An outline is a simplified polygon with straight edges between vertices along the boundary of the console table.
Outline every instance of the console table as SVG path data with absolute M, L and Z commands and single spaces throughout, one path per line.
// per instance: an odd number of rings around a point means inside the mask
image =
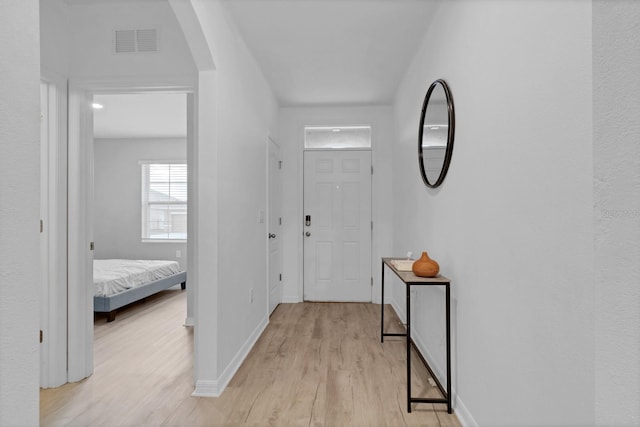
M 406 342 L 407 394 L 407 404 L 408 412 L 411 413 L 411 403 L 447 403 L 447 413 L 452 414 L 451 395 L 451 353 L 450 349 L 451 345 L 450 334 L 450 280 L 443 276 L 439 275 L 433 278 L 418 277 L 412 271 L 398 271 L 390 262 L 402 258 L 396 258 L 382 257 L 381 289 L 382 296 L 381 303 L 381 342 L 384 342 L 384 336 L 406 336 Z M 420 398 L 411 396 L 411 346 L 413 345 L 419 355 L 419 350 L 411 338 L 411 286 L 445 286 L 446 310 L 445 316 L 446 328 L 446 391 L 443 387 L 426 360 L 421 355 L 421 358 L 443 396 L 443 398 Z M 384 333 L 384 282 L 385 264 L 405 284 L 406 292 L 406 333 Z

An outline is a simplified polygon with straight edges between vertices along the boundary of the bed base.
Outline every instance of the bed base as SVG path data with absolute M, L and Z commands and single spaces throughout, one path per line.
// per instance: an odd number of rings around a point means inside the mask
M 94 312 L 107 313 L 107 322 L 111 322 L 115 320 L 115 314 L 117 309 L 167 289 L 175 285 L 180 284 L 182 290 L 186 289 L 186 272 L 180 272 L 168 277 L 145 284 L 108 297 L 98 296 L 94 296 Z

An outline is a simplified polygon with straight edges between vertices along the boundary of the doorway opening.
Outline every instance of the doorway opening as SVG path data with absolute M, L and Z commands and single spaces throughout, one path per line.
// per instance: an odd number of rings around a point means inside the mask
M 165 289 L 184 286 L 185 276 L 178 273 L 187 271 L 188 177 L 187 156 L 187 93 L 148 92 L 95 94 L 92 101 L 93 113 L 94 155 L 93 160 L 94 182 L 94 263 L 94 310 L 97 320 L 113 321 L 122 304 L 135 303 Z
M 304 211 L 303 238 L 303 296 L 305 301 L 372 302 L 372 281 L 371 263 L 373 222 L 372 224 L 372 179 L 371 126 L 315 127 L 305 127 L 304 178 L 303 207 Z
M 124 243 L 117 239 L 112 243 L 104 245 L 102 254 L 108 256 L 130 256 L 142 243 L 142 166 L 137 158 L 132 160 L 134 154 L 147 153 L 145 160 L 156 161 L 161 150 L 148 139 L 143 138 L 142 144 L 120 141 L 122 152 L 111 146 L 117 138 L 104 138 L 103 150 L 99 147 L 100 162 L 109 158 L 125 162 L 129 171 L 125 173 L 124 167 L 115 167 L 116 175 L 112 174 L 106 178 L 111 189 L 100 187 L 100 193 L 95 191 L 93 183 L 95 169 L 94 154 L 94 113 L 99 106 L 92 108 L 92 104 L 105 99 L 107 95 L 142 94 L 157 96 L 164 94 L 179 94 L 187 101 L 182 103 L 182 117 L 186 116 L 186 151 L 186 155 L 176 159 L 187 165 L 187 235 L 195 235 L 197 227 L 191 216 L 195 209 L 195 189 L 197 172 L 195 163 L 196 141 L 195 96 L 193 86 L 172 83 L 147 85 L 143 80 L 136 84 L 128 81 L 121 85 L 111 82 L 98 86 L 93 82 L 72 81 L 69 90 L 69 137 L 68 186 L 69 226 L 68 287 L 66 291 L 68 300 L 68 382 L 78 381 L 92 374 L 94 367 L 94 292 L 86 283 L 93 284 L 93 249 L 99 249 L 100 241 L 94 245 L 94 221 L 104 214 L 109 222 L 124 216 L 137 223 L 138 231 L 131 237 L 138 239 L 135 244 L 128 241 Z M 153 241 L 149 254 L 135 258 L 167 258 L 166 253 L 170 254 L 174 260 L 187 258 L 188 270 L 194 269 L 195 247 L 191 240 L 186 240 L 186 249 L 176 249 Z M 180 326 L 193 326 L 193 304 L 197 281 L 192 281 L 190 286 L 186 286 L 187 316 Z M 94 201 L 100 198 L 108 199 L 99 201 L 105 212 L 96 213 Z M 177 229 L 184 228 L 184 210 L 181 218 L 174 218 Z M 133 193 L 137 201 L 124 205 L 124 200 Z M 164 207 L 174 204 L 175 200 L 165 200 Z M 148 145 L 153 146 L 150 154 L 142 149 Z M 102 131 L 99 126 L 95 129 L 99 136 Z M 172 209 L 168 208 L 164 210 L 171 215 Z M 137 124 L 140 120 L 133 119 L 132 123 Z M 163 252 L 161 256 L 152 250 Z M 184 181 L 184 176 L 175 180 Z M 114 193 L 117 200 L 113 201 Z

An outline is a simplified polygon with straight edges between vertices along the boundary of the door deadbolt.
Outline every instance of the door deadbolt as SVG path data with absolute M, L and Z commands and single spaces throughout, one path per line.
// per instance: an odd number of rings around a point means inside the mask
M 311 217 L 310 215 L 306 215 L 305 220 L 305 225 L 307 226 L 311 226 Z
M 311 235 L 311 234 L 308 230 L 305 234 L 305 236 L 310 237 Z
M 270 239 L 276 238 L 276 234 L 270 233 L 268 235 L 269 240 Z

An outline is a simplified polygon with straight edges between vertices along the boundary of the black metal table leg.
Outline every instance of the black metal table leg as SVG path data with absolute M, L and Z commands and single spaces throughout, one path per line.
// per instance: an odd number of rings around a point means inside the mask
M 382 262 L 381 281 L 381 341 L 383 344 L 384 340 L 384 261 Z
M 407 372 L 407 398 L 408 412 L 411 413 L 411 323 L 410 310 L 411 312 L 410 295 L 411 289 L 410 285 L 406 285 L 406 318 L 406 340 L 407 358 L 406 362 Z
M 447 411 L 450 415 L 452 412 L 452 407 L 451 384 L 451 350 L 450 327 L 450 285 L 446 283 L 446 360 L 447 365 L 446 370 L 447 392 Z

